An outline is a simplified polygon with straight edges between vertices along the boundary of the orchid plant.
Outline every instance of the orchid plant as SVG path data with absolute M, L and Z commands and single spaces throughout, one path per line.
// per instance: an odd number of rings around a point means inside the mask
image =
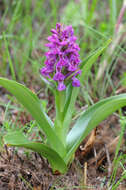
M 14 95 L 21 104 L 27 109 L 38 124 L 41 131 L 45 136 L 47 140 L 43 142 L 43 138 L 41 141 L 29 140 L 21 131 L 9 132 L 3 137 L 3 141 L 5 145 L 12 146 L 23 147 L 37 152 L 43 156 L 43 157 L 47 158 L 54 172 L 58 170 L 59 172 L 64 173 L 67 171 L 68 166 L 72 161 L 74 157 L 74 154 L 80 144 L 91 131 L 104 119 L 115 111 L 122 107 L 126 105 L 126 94 L 123 94 L 104 99 L 95 104 L 91 106 L 84 112 L 81 115 L 76 121 L 72 128 L 71 126 L 72 118 L 76 100 L 79 92 L 80 86 L 83 85 L 83 81 L 87 78 L 89 72 L 93 64 L 101 54 L 107 47 L 110 44 L 111 40 L 107 40 L 102 47 L 95 51 L 82 61 L 80 60 L 79 53 L 79 47 L 76 42 L 76 38 L 72 26 L 68 26 L 64 27 L 59 22 L 56 26 L 56 29 L 51 29 L 52 35 L 48 37 L 48 41 L 50 42 L 45 45 L 49 48 L 45 55 L 46 56 L 45 65 L 41 70 L 41 77 L 43 81 L 47 84 L 54 94 L 55 100 L 56 116 L 54 122 L 50 119 L 48 115 L 46 114 L 41 102 L 37 95 L 23 85 L 15 81 L 4 78 L 0 78 L 0 85 L 5 88 Z

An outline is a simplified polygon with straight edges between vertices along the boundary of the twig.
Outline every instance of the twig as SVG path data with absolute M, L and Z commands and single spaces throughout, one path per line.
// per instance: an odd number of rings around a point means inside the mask
M 4 145 L 5 149 L 8 159 L 9 163 L 11 159 L 11 157 L 9 153 L 7 145 Z
M 110 159 L 110 155 L 107 147 L 105 144 L 106 158 L 107 156 L 108 166 L 108 177 L 112 176 L 111 175 L 112 169 L 112 164 Z
M 87 184 L 87 162 L 85 162 L 84 165 L 84 182 L 83 180 L 84 186 L 84 190 L 88 189 L 86 188 Z
M 95 159 L 97 157 L 97 153 L 95 147 L 93 147 L 94 155 Z M 96 166 L 97 164 L 97 159 L 96 161 Z
M 106 158 L 106 153 L 105 148 L 104 148 L 100 150 L 95 159 L 94 157 L 90 162 L 90 165 L 94 164 L 94 162 L 95 164 L 97 159 L 97 164 L 96 168 L 97 168 L 101 165 L 102 161 Z M 119 138 L 119 137 L 118 135 L 115 139 L 106 146 L 109 152 L 109 154 L 111 154 L 115 152 L 115 148 L 117 145 Z M 121 144 L 121 146 L 124 142 L 124 138 Z
M 117 33 L 119 29 L 120 25 L 122 22 L 123 17 L 126 9 L 126 0 L 124 0 L 123 3 L 122 7 L 120 11 L 119 15 L 116 26 L 115 31 L 115 33 Z

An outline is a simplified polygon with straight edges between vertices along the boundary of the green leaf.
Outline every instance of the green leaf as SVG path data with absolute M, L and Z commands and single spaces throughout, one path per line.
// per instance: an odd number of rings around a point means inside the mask
M 8 91 L 12 93 L 23 106 L 29 111 L 32 116 L 37 122 L 40 126 L 41 128 L 44 132 L 52 148 L 59 152 L 59 154 L 63 156 L 65 153 L 65 149 L 59 138 L 55 133 L 54 131 L 54 127 L 52 122 L 45 112 L 44 111 L 42 107 L 41 101 L 38 98 L 35 94 L 23 85 L 16 82 L 17 81 L 10 80 L 3 78 L 0 77 L 0 85 L 7 89 Z
M 82 84 L 83 82 L 86 78 L 92 66 L 96 61 L 97 59 L 103 52 L 108 46 L 112 40 L 110 39 L 107 41 L 106 41 L 104 45 L 94 52 L 93 53 L 92 55 L 88 55 L 90 56 L 85 59 L 87 60 L 84 60 L 80 67 L 82 71 L 82 73 L 80 77 L 80 80 Z
M 53 171 L 55 171 L 57 170 L 61 172 L 61 173 L 65 173 L 67 170 L 66 164 L 65 164 L 64 160 L 60 157 L 58 153 L 49 147 L 39 142 L 33 142 L 28 140 L 22 133 L 23 132 L 15 131 L 17 132 L 13 132 L 9 133 L 3 137 L 4 144 L 8 144 L 6 145 L 10 146 L 23 147 L 34 151 L 37 152 L 43 156 L 48 159 L 53 169 Z
M 83 140 L 97 125 L 115 111 L 126 105 L 126 94 L 120 94 L 122 95 L 114 96 L 110 97 L 100 101 L 92 106 L 86 111 L 81 116 L 76 122 L 74 126 L 68 134 L 67 139 L 67 145 L 68 153 L 65 159 L 66 162 L 68 162 L 72 155 Z

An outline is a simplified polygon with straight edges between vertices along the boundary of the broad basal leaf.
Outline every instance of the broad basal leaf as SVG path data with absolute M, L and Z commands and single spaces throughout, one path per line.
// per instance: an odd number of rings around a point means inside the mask
M 67 137 L 67 145 L 68 153 L 65 159 L 66 162 L 68 162 L 72 155 L 83 140 L 97 125 L 115 111 L 126 105 L 126 94 L 122 94 L 120 95 L 107 98 L 99 102 L 92 106 L 83 114 L 81 116 L 76 122 L 74 126 L 69 133 Z
M 42 105 L 40 101 L 36 95 L 31 91 L 23 85 L 18 83 L 14 81 L 3 78 L 0 77 L 0 85 L 7 89 L 8 91 L 12 93 L 23 106 L 29 111 L 32 116 L 37 122 L 40 126 L 44 132 L 49 142 L 51 147 L 55 149 L 55 150 L 59 152 L 59 154 L 63 156 L 65 153 L 65 149 L 63 145 L 58 137 L 55 133 L 53 128 L 53 124 L 49 117 L 47 116 L 42 107 Z
M 3 137 L 4 144 L 6 144 L 10 146 L 23 147 L 34 151 L 37 152 L 43 156 L 48 159 L 54 171 L 57 170 L 61 172 L 61 173 L 65 173 L 67 169 L 66 165 L 64 161 L 57 152 L 52 149 L 49 147 L 39 142 L 37 142 L 29 141 L 21 132 L 17 131 L 18 132 L 13 132 L 9 133 Z

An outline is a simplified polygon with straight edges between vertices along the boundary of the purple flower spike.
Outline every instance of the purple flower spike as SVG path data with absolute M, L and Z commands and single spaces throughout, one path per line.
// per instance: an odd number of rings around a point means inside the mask
M 48 47 L 49 51 L 45 53 L 46 58 L 45 65 L 41 70 L 41 74 L 45 77 L 51 78 L 52 79 L 56 82 L 58 86 L 57 88 L 60 92 L 61 91 L 66 89 L 66 84 L 65 86 L 66 80 L 72 80 L 72 86 L 77 87 L 81 86 L 80 85 L 80 82 L 76 77 L 81 74 L 81 70 L 79 68 L 80 61 L 80 57 L 78 52 L 80 49 L 78 45 L 79 44 L 76 44 L 77 37 L 75 36 L 74 35 L 74 31 L 71 25 L 69 26 L 63 27 L 63 25 L 59 23 L 56 24 L 56 29 L 51 29 L 52 35 L 48 37 L 48 41 L 50 41 L 44 46 Z

